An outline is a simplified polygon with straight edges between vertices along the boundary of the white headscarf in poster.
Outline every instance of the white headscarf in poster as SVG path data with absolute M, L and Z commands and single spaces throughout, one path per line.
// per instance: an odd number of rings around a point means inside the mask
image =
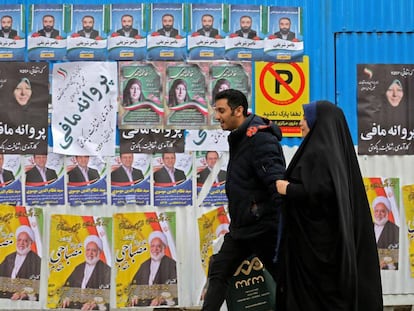
M 54 64 L 53 68 L 52 93 L 52 103 L 53 109 L 52 120 L 53 152 L 71 155 L 93 155 L 110 156 L 114 155 L 117 102 L 117 64 L 113 62 L 70 62 Z

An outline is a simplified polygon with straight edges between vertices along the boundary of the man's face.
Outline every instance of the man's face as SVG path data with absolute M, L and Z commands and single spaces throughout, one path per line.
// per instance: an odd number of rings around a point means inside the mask
M 128 167 L 128 168 L 132 166 L 133 161 L 134 157 L 133 159 L 133 154 L 131 153 L 125 153 L 120 156 L 121 163 L 125 166 Z
M 241 18 L 240 22 L 240 26 L 243 32 L 249 32 L 251 28 L 252 24 L 252 23 L 251 19 L 247 17 L 242 17 L 244 18 Z
M 215 102 L 216 106 L 215 107 L 215 119 L 219 122 L 222 129 L 225 130 L 233 130 L 237 128 L 241 124 L 240 119 L 242 115 L 243 109 L 241 105 L 233 110 L 231 108 L 228 104 L 228 99 L 220 99 Z
M 172 16 L 164 16 L 162 19 L 162 24 L 165 31 L 169 31 L 171 30 L 173 26 L 174 20 Z
M 151 258 L 154 260 L 160 260 L 164 255 L 165 246 L 161 240 L 162 239 L 157 238 L 153 238 L 151 242 L 150 247 Z
M 23 106 L 27 104 L 30 99 L 32 94 L 32 90 L 30 85 L 28 85 L 25 81 L 21 81 L 16 87 L 14 91 L 14 94 L 15 98 L 19 105 Z
M 213 25 L 213 18 L 210 16 L 203 16 L 202 19 L 202 26 L 205 32 L 206 31 L 210 31 Z
M 79 166 L 86 168 L 88 164 L 89 160 L 89 156 L 78 156 L 77 155 L 76 160 Z
M 133 18 L 130 16 L 124 16 L 121 21 L 123 30 L 126 31 L 130 31 L 132 27 L 133 22 Z
M 212 169 L 215 165 L 218 159 L 218 154 L 215 152 L 208 152 L 206 156 L 206 160 L 208 167 Z
M 84 17 L 82 21 L 83 29 L 86 32 L 91 32 L 94 26 L 94 22 L 93 18 L 89 17 Z
M 51 32 L 53 30 L 54 26 L 54 18 L 50 16 L 45 16 L 43 19 L 43 27 L 46 32 Z
M 163 162 L 166 167 L 170 169 L 173 169 L 176 161 L 176 158 L 175 153 L 164 153 L 163 156 Z
M 384 219 L 388 219 L 388 211 L 386 206 L 382 203 L 379 203 L 375 206 L 374 211 L 374 216 L 376 220 L 380 222 L 384 220 Z
M 30 249 L 32 242 L 32 241 L 29 235 L 25 232 L 21 232 L 17 237 L 16 244 L 17 251 L 20 253 L 24 253 L 28 249 Z
M 280 31 L 282 34 L 287 34 L 289 33 L 291 24 L 289 20 L 287 19 L 282 19 L 279 21 L 279 25 Z
M 44 168 L 46 165 L 47 159 L 47 155 L 34 155 L 34 161 L 36 165 L 42 168 Z
M 85 252 L 85 258 L 86 262 L 90 264 L 94 264 L 99 260 L 100 250 L 98 246 L 93 242 L 89 242 L 86 247 Z
M 1 20 L 2 31 L 3 30 L 5 32 L 10 32 L 12 25 L 12 19 L 9 17 L 3 17 Z

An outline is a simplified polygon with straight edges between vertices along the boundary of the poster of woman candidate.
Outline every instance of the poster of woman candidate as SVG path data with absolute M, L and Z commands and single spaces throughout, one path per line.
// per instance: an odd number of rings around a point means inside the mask
M 400 191 L 400 183 L 398 178 L 368 177 L 364 177 L 364 183 L 373 218 L 375 233 L 381 270 L 399 270 L 399 245 L 400 241 L 399 236 L 401 224 L 400 219 L 399 203 Z
M 208 123 L 208 113 L 207 84 L 208 66 L 204 66 L 196 64 L 173 63 L 171 62 L 166 64 L 166 76 L 165 87 L 167 99 L 166 100 L 168 111 L 166 115 L 168 127 L 183 128 L 189 129 L 194 128 L 205 127 Z
M 111 4 L 111 17 L 110 36 L 108 36 L 108 58 L 112 60 L 144 60 L 146 55 L 146 33 L 148 30 L 148 23 L 146 8 L 142 3 L 131 3 L 127 4 Z
M 231 33 L 226 37 L 225 46 L 225 58 L 229 60 L 233 60 L 258 61 L 263 59 L 263 50 L 264 44 L 263 39 L 263 35 L 261 27 L 263 24 L 262 20 L 263 15 L 262 11 L 263 7 L 258 5 L 230 5 L 229 8 L 230 11 L 229 16 L 229 24 Z
M 70 60 L 106 60 L 107 44 L 106 34 L 104 31 L 105 17 L 103 5 L 97 5 L 77 4 L 75 5 L 71 5 L 67 16 L 70 20 L 71 25 L 67 39 L 67 58 Z
M 110 300 L 111 271 L 112 259 L 112 217 L 82 216 L 57 214 L 51 216 L 49 233 L 50 239 L 48 261 L 48 284 L 47 307 L 52 309 L 63 308 L 83 310 L 109 310 Z
M 301 16 L 302 12 L 301 7 L 291 7 L 269 6 L 267 12 L 268 29 L 266 30 L 267 35 L 264 41 L 264 51 L 263 60 L 266 61 L 281 62 L 302 61 L 304 46 L 302 32 Z
M 178 3 L 152 3 L 150 10 L 151 28 L 150 33 L 147 37 L 147 60 L 153 61 L 160 60 L 178 61 L 179 60 L 186 60 L 186 22 L 184 14 L 186 5 Z
M 119 62 L 119 99 L 118 122 L 119 128 L 123 129 L 143 127 L 155 127 L 159 128 L 163 126 L 164 118 L 164 112 L 162 86 L 162 80 L 165 75 L 165 62 Z
M 0 62 L 20 61 L 24 61 L 26 44 L 24 29 L 25 29 L 25 18 L 22 4 L 2 4 L 0 10 L 0 20 L 1 24 L 0 35 Z
M 225 46 L 225 42 L 223 30 L 224 29 L 223 6 L 222 4 L 216 4 L 204 3 L 202 4 L 190 4 L 191 18 L 190 33 L 187 37 L 188 55 L 188 59 L 193 60 L 209 60 L 224 59 Z
M 35 208 L 27 208 L 20 206 L 0 205 L 0 298 L 14 300 L 12 301 L 21 300 L 22 305 L 30 306 L 22 301 L 30 302 L 39 301 L 39 295 L 41 270 L 43 223 L 43 217 L 41 209 Z M 15 308 L 10 305 L 9 308 Z
M 29 8 L 29 12 L 30 16 L 28 28 L 29 29 L 28 38 L 28 56 L 30 60 L 63 60 L 66 56 L 66 35 L 63 28 L 64 14 L 64 6 L 61 4 L 32 4 Z
M 64 190 L 65 186 L 64 182 L 66 173 L 64 169 L 64 156 L 59 154 L 51 153 L 46 154 L 40 154 L 28 155 L 24 157 L 25 183 L 25 201 L 27 205 L 63 205 L 65 202 L 65 195 Z
M 116 283 L 116 308 L 140 306 L 175 306 L 179 305 L 178 296 L 177 256 L 176 245 L 176 212 L 142 212 L 140 213 L 120 213 L 114 215 L 114 240 Z
M 358 137 L 358 153 L 370 155 L 393 155 L 414 154 L 414 103 L 412 98 L 414 82 L 414 65 L 398 64 L 358 64 L 357 68 Z
M 48 131 L 48 114 L 49 92 L 48 88 L 49 70 L 49 65 L 45 62 L 10 62 L 8 63 L 0 63 L 0 97 L 2 100 L 0 104 L 0 108 L 2 112 L 0 115 L 0 153 L 17 154 L 47 153 Z

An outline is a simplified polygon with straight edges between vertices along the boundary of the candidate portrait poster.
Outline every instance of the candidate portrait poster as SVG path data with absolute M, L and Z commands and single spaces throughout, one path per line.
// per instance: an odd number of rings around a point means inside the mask
M 400 195 L 399 182 L 399 178 L 369 177 L 364 177 L 364 183 L 373 219 L 378 252 L 381 270 L 399 270 L 399 253 L 400 239 L 399 237 L 401 224 L 400 219 L 399 199 Z
M 49 72 L 49 67 L 48 63 L 42 62 L 29 62 L 25 63 L 17 62 L 12 62 L 4 63 L 0 62 L 0 96 L 2 99 L 0 106 L 2 112 L 0 115 L 0 153 L 20 154 L 47 153 L 48 131 L 48 114 L 49 92 L 48 86 Z
M 120 213 L 114 215 L 114 244 L 115 258 L 116 308 L 140 306 L 175 306 L 179 305 L 178 296 L 177 258 L 176 245 L 176 217 L 175 212 L 142 212 L 140 213 Z M 155 271 L 152 262 L 158 260 L 159 264 Z
M 26 44 L 24 28 L 25 30 L 25 21 L 24 8 L 23 4 L 2 4 L 0 10 L 0 18 L 2 25 L 0 32 L 0 61 L 4 62 L 17 61 L 24 61 Z
M 115 136 L 117 101 L 117 64 L 113 62 L 70 62 L 54 64 L 53 69 L 52 100 L 53 107 L 52 120 L 53 152 L 69 155 L 92 155 L 111 156 L 115 155 Z
M 0 204 L 0 299 L 4 299 L 32 301 L 39 301 L 39 295 L 41 272 L 43 225 L 43 217 L 42 210 L 37 208 L 29 208 L 21 206 L 13 206 Z M 16 264 L 17 253 L 23 260 L 19 268 Z
M 404 206 L 406 222 L 407 226 L 407 231 L 406 233 L 408 237 L 408 257 L 409 259 L 410 275 L 412 279 L 414 276 L 414 185 L 413 184 L 409 185 L 402 186 L 403 207 Z
M 62 308 L 89 310 L 94 309 L 109 310 L 111 277 L 112 253 L 112 217 L 84 216 L 56 214 L 51 216 L 49 234 L 50 238 L 48 262 L 47 308 L 55 309 Z M 86 262 L 89 265 L 85 274 Z
M 53 153 L 47 153 L 49 154 L 27 155 L 23 158 L 24 162 L 25 188 L 25 201 L 27 205 L 63 205 L 65 202 L 65 195 L 64 191 L 65 185 L 65 177 L 66 173 L 64 167 L 64 157 L 65 156 Z
M 22 184 L 21 180 L 22 176 L 22 167 L 19 155 L 14 155 L 0 154 L 0 168 L 2 171 L 0 174 L 0 204 L 21 205 L 22 203 Z
M 400 64 L 357 64 L 357 84 L 358 124 L 358 153 L 369 155 L 393 155 L 414 154 L 414 100 L 413 96 L 414 78 L 414 65 Z

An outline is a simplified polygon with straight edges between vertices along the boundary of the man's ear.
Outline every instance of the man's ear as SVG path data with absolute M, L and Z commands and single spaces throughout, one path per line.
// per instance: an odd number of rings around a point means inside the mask
M 242 107 L 244 106 L 239 105 L 241 106 L 239 106 L 235 109 L 235 113 L 237 117 L 239 117 L 243 115 L 244 108 Z

